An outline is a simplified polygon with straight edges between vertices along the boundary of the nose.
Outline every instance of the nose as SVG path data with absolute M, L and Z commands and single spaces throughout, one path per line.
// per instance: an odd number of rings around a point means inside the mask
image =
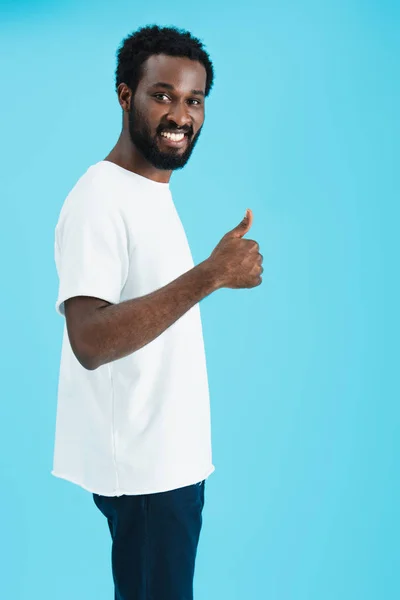
M 188 108 L 185 103 L 178 102 L 170 105 L 170 109 L 168 115 L 168 119 L 173 122 L 179 127 L 191 126 L 192 122 L 191 118 L 188 112 Z

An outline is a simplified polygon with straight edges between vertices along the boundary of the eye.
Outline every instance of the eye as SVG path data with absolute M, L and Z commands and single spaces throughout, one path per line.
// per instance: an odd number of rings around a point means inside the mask
M 201 101 L 195 98 L 193 98 L 188 100 L 189 103 L 195 106 L 199 106 L 201 105 Z
M 166 99 L 167 101 L 171 99 L 164 93 L 156 93 L 158 94 L 154 94 L 154 96 L 157 100 L 164 101 Z

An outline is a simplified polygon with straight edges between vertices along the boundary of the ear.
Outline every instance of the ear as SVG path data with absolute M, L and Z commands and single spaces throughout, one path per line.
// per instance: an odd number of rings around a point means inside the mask
M 132 92 L 130 88 L 124 83 L 120 83 L 118 87 L 117 91 L 119 103 L 125 113 L 130 111 L 130 109 L 132 98 Z

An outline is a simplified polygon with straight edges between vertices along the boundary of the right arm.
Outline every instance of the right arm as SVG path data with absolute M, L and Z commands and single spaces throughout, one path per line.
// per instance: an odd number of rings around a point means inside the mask
M 147 295 L 115 304 L 91 297 L 79 296 L 68 299 L 65 303 L 65 313 L 71 346 L 78 360 L 86 369 L 93 370 L 100 366 L 124 357 L 138 350 L 155 339 L 197 303 L 220 287 L 217 275 L 210 262 L 204 261 L 165 286 Z
M 242 239 L 252 225 L 252 214 L 250 210 L 239 225 L 223 237 L 208 259 L 199 264 L 160 289 L 141 297 L 114 304 L 101 299 L 88 296 L 75 296 L 65 300 L 65 314 L 69 339 L 75 356 L 86 369 L 93 370 L 100 366 L 124 357 L 138 350 L 155 339 L 203 298 L 222 287 L 235 288 L 255 287 L 261 283 L 262 261 L 257 242 Z

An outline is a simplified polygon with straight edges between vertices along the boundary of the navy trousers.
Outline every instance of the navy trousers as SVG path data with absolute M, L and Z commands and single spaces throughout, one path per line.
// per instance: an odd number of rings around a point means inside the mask
M 111 497 L 92 494 L 95 504 L 107 520 L 112 540 L 111 562 L 115 593 L 115 600 L 193 600 L 193 584 L 196 554 L 202 523 L 202 512 L 204 504 L 205 481 L 166 492 L 141 495 L 125 495 L 117 497 Z

